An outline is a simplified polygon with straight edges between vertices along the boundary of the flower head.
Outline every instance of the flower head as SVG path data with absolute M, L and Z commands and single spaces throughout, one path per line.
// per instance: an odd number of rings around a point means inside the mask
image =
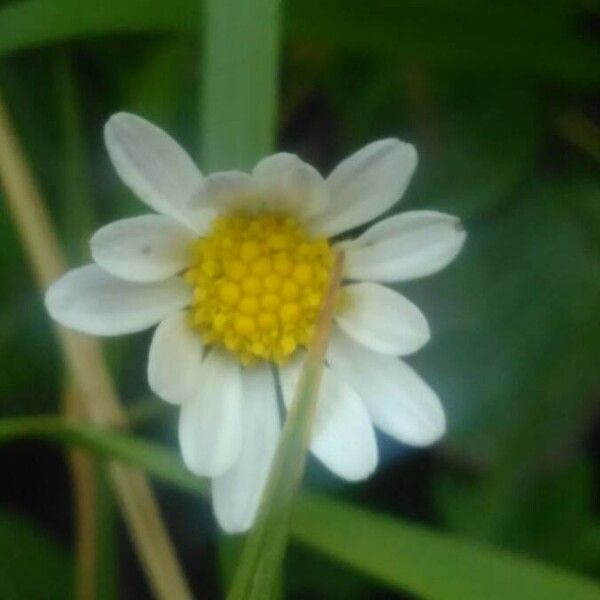
M 109 155 L 121 179 L 156 213 L 122 220 L 101 228 L 90 240 L 93 263 L 70 271 L 49 288 L 45 303 L 52 317 L 67 327 L 95 335 L 121 335 L 156 326 L 149 351 L 148 378 L 151 389 L 165 401 L 180 405 L 179 439 L 184 462 L 196 474 L 213 478 L 212 495 L 216 517 L 226 531 L 242 531 L 251 526 L 279 436 L 280 419 L 272 365 L 276 366 L 286 407 L 290 403 L 299 372 L 329 280 L 336 251 L 345 251 L 344 283 L 336 308 L 310 449 L 333 473 L 351 481 L 365 479 L 376 468 L 377 454 L 374 426 L 408 445 L 423 446 L 435 442 L 445 431 L 445 415 L 435 392 L 399 357 L 416 352 L 431 336 L 425 316 L 408 299 L 382 284 L 424 277 L 444 268 L 459 253 L 466 236 L 457 218 L 433 211 L 407 212 L 378 221 L 352 240 L 343 237 L 349 231 L 377 219 L 400 199 L 418 162 L 414 146 L 392 138 L 371 143 L 340 163 L 326 179 L 293 154 L 279 153 L 261 160 L 250 174 L 236 171 L 202 175 L 185 151 L 163 131 L 135 115 L 120 113 L 109 119 L 104 132 Z

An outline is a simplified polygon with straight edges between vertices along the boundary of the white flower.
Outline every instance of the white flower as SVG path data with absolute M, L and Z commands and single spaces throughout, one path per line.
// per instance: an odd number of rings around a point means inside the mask
M 72 270 L 51 286 L 45 298 L 50 316 L 69 328 L 96 335 L 116 335 L 135 332 L 157 325 L 150 348 L 148 364 L 149 385 L 163 400 L 180 405 L 179 438 L 183 458 L 190 471 L 213 479 L 212 496 L 217 520 L 227 532 L 243 531 L 251 526 L 281 428 L 272 364 L 277 365 L 285 406 L 289 406 L 310 335 L 327 285 L 335 248 L 345 249 L 344 282 L 328 350 L 311 447 L 312 453 L 332 472 L 350 481 L 362 480 L 374 471 L 378 457 L 374 426 L 402 442 L 419 447 L 433 443 L 445 432 L 445 415 L 435 392 L 399 357 L 419 350 L 431 337 L 427 321 L 414 303 L 382 284 L 419 278 L 443 269 L 458 254 L 466 238 L 458 218 L 431 211 L 408 212 L 376 222 L 354 240 L 340 240 L 339 236 L 382 215 L 402 196 L 418 161 L 414 146 L 392 138 L 370 143 L 338 165 L 326 179 L 293 154 L 279 153 L 261 160 L 250 174 L 234 171 L 202 176 L 186 152 L 163 131 L 137 116 L 117 113 L 106 124 L 105 137 L 110 157 L 120 177 L 144 203 L 158 213 L 121 220 L 100 229 L 91 239 L 92 264 Z

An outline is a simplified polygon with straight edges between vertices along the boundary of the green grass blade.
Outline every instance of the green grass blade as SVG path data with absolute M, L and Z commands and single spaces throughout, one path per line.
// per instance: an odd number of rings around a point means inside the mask
M 517 72 L 529 76 L 588 84 L 600 81 L 600 72 L 597 68 L 597 45 L 579 34 L 577 28 L 578 11 L 575 5 L 556 8 L 522 5 L 518 9 L 498 3 L 481 2 L 464 4 L 433 1 L 398 3 L 381 0 L 366 3 L 362 0 L 304 0 L 290 3 L 286 11 L 286 35 L 293 43 L 327 52 L 341 49 L 404 59 L 408 56 L 435 66 L 501 71 L 513 75 Z M 173 0 L 167 3 L 160 0 L 97 1 L 93 0 L 24 0 L 11 2 L 0 8 L 0 55 L 5 55 L 41 45 L 116 33 L 179 32 L 194 33 L 198 18 L 198 0 Z M 230 6 L 233 0 L 222 0 L 221 5 Z M 231 39 L 221 42 L 234 47 Z M 220 0 L 209 0 L 217 5 Z
M 289 534 L 289 524 L 292 506 L 301 483 L 313 424 L 326 349 L 342 273 L 343 256 L 338 255 L 329 286 L 328 292 L 321 311 L 296 390 L 295 397 L 289 410 L 257 515 L 256 522 L 248 537 L 227 600 L 260 600 L 273 597 L 276 593 L 280 570 Z
M 189 29 L 195 13 L 194 3 L 189 0 L 172 0 L 168 3 L 143 0 L 107 0 L 103 2 L 74 0 L 26 0 L 19 2 L 11 2 L 0 9 L 0 55 L 72 39 L 78 39 L 110 33 L 135 33 Z
M 83 114 L 70 55 L 64 50 L 59 50 L 55 60 L 55 77 L 58 96 L 59 118 L 62 133 L 61 164 L 62 168 L 59 228 L 64 239 L 68 255 L 75 262 L 80 262 L 88 257 L 89 251 L 88 241 L 95 222 L 89 174 L 89 167 L 83 121 Z
M 184 466 L 176 453 L 161 446 L 124 433 L 102 429 L 94 426 L 72 424 L 61 418 L 49 416 L 41 417 L 25 417 L 4 419 L 0 420 L 0 446 L 22 437 L 39 437 L 64 444 L 80 446 L 104 458 L 117 460 L 147 470 L 154 476 L 192 493 L 204 493 L 205 486 L 202 480 L 192 475 Z
M 308 546 L 377 580 L 394 589 L 400 588 L 431 600 L 542 600 L 593 600 L 600 597 L 600 586 L 574 574 L 505 552 L 430 530 L 425 527 L 400 521 L 394 518 L 311 494 L 304 494 L 297 506 L 292 524 L 293 536 Z
M 600 595 L 600 586 L 588 579 L 561 569 L 477 543 L 318 495 L 305 493 L 300 495 L 292 516 L 290 533 L 295 540 L 396 590 L 405 590 L 432 600 L 550 600 L 596 600 Z M 151 475 L 182 490 L 201 496 L 206 496 L 206 487 L 202 481 L 185 469 L 177 453 L 160 445 L 123 433 L 104 430 L 88 426 L 70 424 L 59 417 L 21 417 L 0 420 L 0 445 L 20 438 L 35 437 L 72 445 L 79 445 L 103 457 L 120 460 L 144 469 Z
M 203 51 L 201 66 L 201 113 L 202 165 L 206 171 L 230 169 L 248 169 L 260 158 L 272 152 L 276 128 L 280 15 L 280 0 L 205 0 L 202 17 Z

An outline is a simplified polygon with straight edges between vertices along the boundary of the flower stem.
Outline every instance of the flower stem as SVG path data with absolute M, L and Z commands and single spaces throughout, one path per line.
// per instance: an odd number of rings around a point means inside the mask
M 51 221 L 0 94 L 0 180 L 5 192 L 8 208 L 13 217 L 39 286 L 43 290 L 64 271 L 65 265 Z M 160 516 L 158 505 L 145 477 L 139 471 L 112 462 L 109 466 L 110 476 L 125 520 L 142 564 L 156 597 L 167 600 L 175 600 L 192 598 L 169 536 Z M 101 426 L 124 427 L 126 423 L 125 413 L 116 393 L 98 344 L 90 338 L 56 327 L 56 333 L 76 392 L 84 403 L 85 416 L 90 422 Z
M 95 471 L 95 461 L 90 454 L 80 449 L 73 449 L 68 452 L 70 473 L 74 492 L 75 550 L 75 597 L 79 600 L 93 600 L 97 597 L 96 592 L 96 549 L 97 521 L 95 516 L 96 508 L 96 493 L 97 489 Z M 68 386 L 63 395 L 63 411 L 66 418 L 74 423 L 85 422 L 82 402 L 73 386 Z
M 301 484 L 316 411 L 320 384 L 333 315 L 342 275 L 343 255 L 338 253 L 329 285 L 316 325 L 314 334 L 308 349 L 293 401 L 290 407 L 257 514 L 255 525 L 247 539 L 227 597 L 228 600 L 260 600 L 274 597 L 279 586 L 281 567 L 287 543 L 293 502 Z

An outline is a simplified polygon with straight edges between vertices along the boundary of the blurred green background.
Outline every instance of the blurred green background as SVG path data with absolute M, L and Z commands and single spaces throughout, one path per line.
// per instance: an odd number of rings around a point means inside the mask
M 369 507 L 503 547 L 594 577 L 600 577 L 600 384 L 600 110 L 600 5 L 592 0 L 483 1 L 288 0 L 283 7 L 283 45 L 278 122 L 278 149 L 295 152 L 325 172 L 351 151 L 379 137 L 396 136 L 414 143 L 421 153 L 420 167 L 403 203 L 394 209 L 425 208 L 454 213 L 463 219 L 470 237 L 460 259 L 437 277 L 403 285 L 401 290 L 424 310 L 433 328 L 433 341 L 410 361 L 438 392 L 448 412 L 449 432 L 444 441 L 429 451 L 413 452 L 381 437 L 382 466 L 371 480 L 359 486 L 341 485 L 314 463 L 309 463 L 308 484 Z M 127 109 L 157 123 L 183 142 L 202 167 L 199 120 L 201 43 L 196 33 L 203 12 L 192 0 L 14 1 L 0 3 L 0 85 L 73 265 L 88 260 L 87 239 L 96 226 L 123 216 L 145 212 L 112 173 L 102 140 L 102 125 L 111 113 Z M 0 599 L 69 598 L 72 567 L 72 504 L 67 470 L 61 450 L 39 442 L 24 441 L 0 447 Z M 0 417 L 58 412 L 63 382 L 61 361 L 43 306 L 0 191 Z M 163 509 L 196 593 L 203 598 L 221 598 L 220 543 L 207 503 L 158 486 Z M 175 445 L 176 414 L 148 395 L 144 365 L 148 338 L 146 334 L 105 344 L 117 383 L 141 434 Z M 408 598 L 294 544 L 288 557 L 285 582 L 288 598 Z M 102 599 L 150 597 L 127 538 L 107 496 L 102 502 Z

